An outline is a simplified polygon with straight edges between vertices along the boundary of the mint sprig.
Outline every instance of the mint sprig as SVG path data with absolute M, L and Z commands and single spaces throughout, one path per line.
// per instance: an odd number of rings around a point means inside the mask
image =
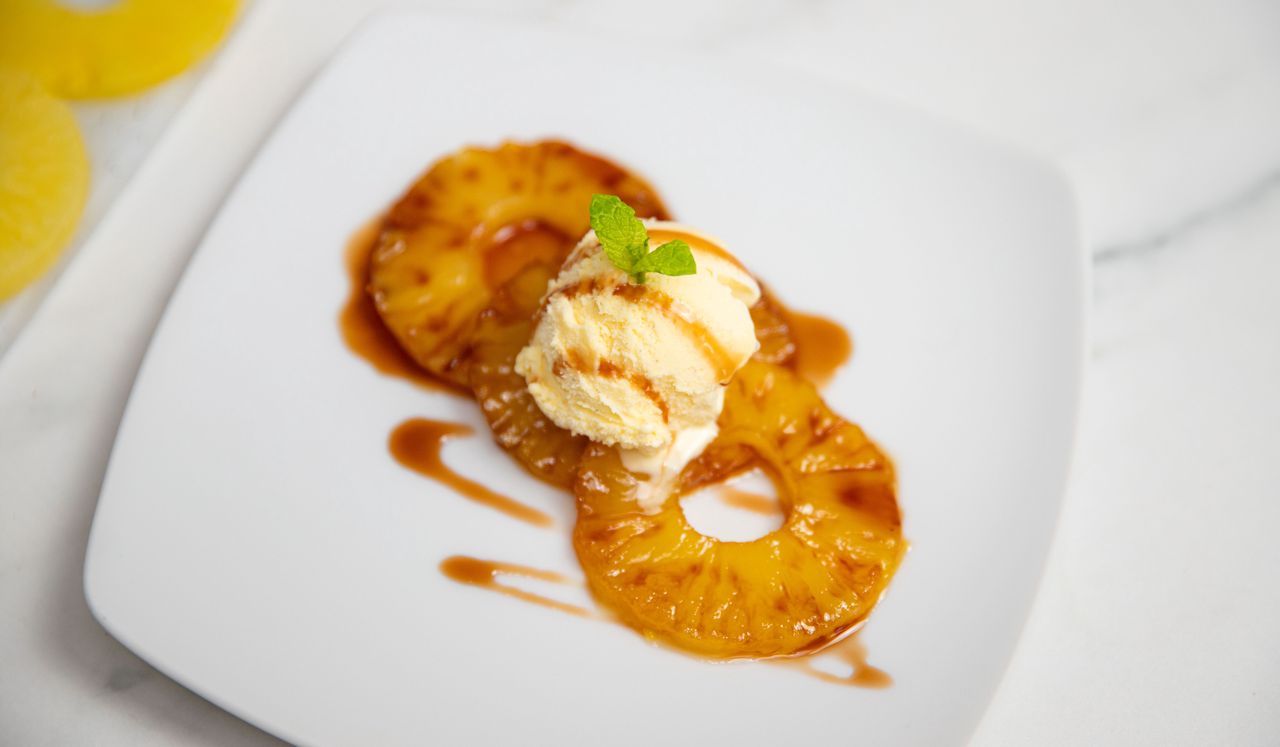
M 643 222 L 637 218 L 633 209 L 616 196 L 595 194 L 590 203 L 590 224 L 610 261 L 617 267 L 628 274 L 633 283 L 644 284 L 646 273 L 651 272 L 671 276 L 691 275 L 696 273 L 696 264 L 689 245 L 680 239 L 669 241 L 650 252 L 648 234 Z

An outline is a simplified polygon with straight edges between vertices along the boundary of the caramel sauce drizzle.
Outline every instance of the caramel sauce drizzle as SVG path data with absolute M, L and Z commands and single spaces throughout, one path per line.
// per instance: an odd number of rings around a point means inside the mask
M 716 374 L 717 380 L 727 382 L 736 370 L 736 360 L 721 344 L 706 326 L 694 318 L 688 309 L 664 292 L 647 285 L 622 284 L 613 288 L 613 294 L 624 298 L 634 303 L 647 306 L 658 310 L 698 344 Z
M 453 555 L 440 562 L 439 569 L 444 576 L 458 583 L 481 588 L 526 602 L 580 617 L 610 622 L 617 622 L 611 618 L 580 606 L 567 603 L 502 583 L 502 576 L 516 576 L 560 584 L 577 586 L 581 583 L 560 573 L 512 563 L 480 559 L 468 556 Z M 888 673 L 868 663 L 866 646 L 853 633 L 814 652 L 807 652 L 801 656 L 765 660 L 769 663 L 789 667 L 825 682 L 840 685 L 882 690 L 893 685 L 893 679 Z M 829 655 L 837 658 L 850 666 L 852 671 L 843 677 L 813 667 L 813 655 Z
M 413 418 L 402 423 L 393 430 L 389 439 L 389 449 L 396 460 L 402 465 L 450 488 L 473 501 L 535 526 L 546 527 L 553 523 L 552 518 L 545 513 L 494 491 L 479 483 L 459 474 L 444 464 L 441 454 L 444 443 L 449 439 L 473 434 L 473 429 L 466 425 L 420 418 Z
M 638 390 L 659 409 L 664 423 L 669 423 L 669 406 L 650 379 L 642 374 L 633 372 L 628 372 L 621 367 L 607 360 L 600 360 L 596 371 L 599 375 L 609 378 L 624 378 L 634 387 Z
M 631 302 L 658 310 L 698 344 L 707 360 L 712 366 L 718 380 L 724 382 L 728 380 L 736 370 L 736 360 L 720 343 L 706 326 L 694 318 L 690 311 L 667 294 L 649 285 L 620 284 L 596 276 L 584 279 L 573 285 L 560 289 L 547 297 L 543 304 L 543 309 L 554 296 L 562 296 L 569 299 L 582 295 L 611 290 L 613 294 L 622 297 Z
M 767 516 L 781 515 L 782 510 L 777 500 L 771 497 L 735 488 L 731 486 L 721 484 L 717 490 L 717 494 L 721 501 L 727 505 L 744 510 Z
M 555 583 L 573 585 L 577 583 L 562 574 L 511 563 L 485 560 L 455 554 L 441 562 L 439 567 L 442 574 L 456 582 L 481 588 L 580 617 L 595 617 L 590 610 L 536 594 L 502 583 L 500 579 L 505 575 L 512 575 Z
M 572 370 L 579 373 L 589 373 L 593 371 L 603 377 L 613 379 L 625 379 L 655 405 L 660 412 L 664 423 L 669 422 L 669 406 L 651 380 L 642 374 L 628 371 L 623 367 L 608 360 L 602 360 L 594 367 L 589 363 L 585 354 L 577 350 L 568 350 L 563 358 L 557 358 L 552 364 L 552 374 L 558 377 L 563 376 L 566 370 Z
M 736 266 L 744 271 L 749 272 L 743 263 L 719 244 L 695 233 L 664 228 L 649 228 L 648 233 L 651 246 L 656 247 L 669 241 L 677 239 L 684 240 L 693 249 L 716 256 Z
M 817 679 L 834 684 L 872 689 L 882 689 L 890 687 L 893 683 L 892 677 L 886 672 L 868 663 L 867 659 L 868 653 L 866 646 L 859 640 L 858 635 L 854 633 L 821 649 L 819 655 L 832 655 L 853 668 L 849 675 L 839 676 L 816 668 L 812 661 L 812 654 L 802 658 L 777 659 L 775 663 L 794 668 Z
M 502 576 L 516 576 L 560 584 L 577 586 L 581 583 L 560 573 L 507 562 L 486 560 L 467 556 L 453 555 L 440 562 L 439 569 L 444 576 L 458 583 L 481 588 L 526 602 L 584 618 L 615 622 L 609 617 L 580 606 L 567 603 L 502 583 Z M 867 648 L 854 633 L 814 651 L 803 653 L 797 656 L 764 660 L 771 664 L 789 667 L 827 683 L 873 689 L 883 689 L 893 685 L 893 679 L 888 673 L 868 663 Z M 812 664 L 814 656 L 833 656 L 851 666 L 851 673 L 843 676 L 820 670 Z

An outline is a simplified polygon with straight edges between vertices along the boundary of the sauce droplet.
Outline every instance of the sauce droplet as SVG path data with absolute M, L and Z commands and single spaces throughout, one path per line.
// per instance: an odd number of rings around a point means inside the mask
M 592 613 L 587 609 L 556 600 L 501 583 L 500 576 L 511 575 L 563 584 L 574 584 L 572 580 L 558 573 L 510 563 L 484 560 L 466 556 L 456 555 L 445 559 L 438 567 L 445 576 L 459 583 L 478 587 L 578 616 L 593 617 Z
M 396 460 L 402 465 L 420 474 L 447 486 L 469 499 L 535 526 L 549 526 L 553 523 L 551 517 L 543 512 L 514 500 L 455 472 L 442 461 L 441 454 L 444 442 L 454 437 L 471 435 L 473 431 L 470 427 L 462 424 L 414 418 L 402 423 L 393 430 L 389 439 L 389 449 Z
M 786 315 L 796 346 L 796 369 L 800 374 L 819 387 L 828 382 L 839 368 L 850 359 L 853 347 L 850 335 L 840 324 L 822 316 L 787 309 Z
M 382 222 L 381 216 L 355 232 L 349 240 L 345 255 L 345 264 L 350 286 L 347 298 L 339 314 L 339 326 L 343 340 L 350 350 L 382 374 L 406 380 L 424 388 L 461 395 L 460 390 L 432 376 L 420 367 L 400 346 L 380 318 L 375 305 L 367 290 L 369 279 L 369 262 Z

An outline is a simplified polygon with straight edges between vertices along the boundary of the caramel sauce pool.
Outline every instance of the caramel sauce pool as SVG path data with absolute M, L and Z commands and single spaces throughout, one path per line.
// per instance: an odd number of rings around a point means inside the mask
M 828 382 L 839 368 L 847 362 L 853 350 L 852 340 L 845 328 L 836 322 L 822 316 L 784 309 L 784 313 L 796 343 L 796 369 L 800 374 L 819 387 Z
M 473 434 L 473 430 L 467 425 L 419 418 L 413 418 L 402 423 L 392 431 L 388 443 L 391 454 L 402 465 L 450 488 L 473 501 L 535 526 L 546 527 L 553 523 L 549 515 L 494 491 L 479 483 L 459 474 L 444 464 L 441 454 L 444 443 L 449 439 Z

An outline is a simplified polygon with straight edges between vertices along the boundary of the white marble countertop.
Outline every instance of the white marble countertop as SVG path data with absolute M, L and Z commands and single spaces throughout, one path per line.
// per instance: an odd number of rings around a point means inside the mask
M 1005 137 L 1062 162 L 1076 182 L 1094 263 L 1091 348 L 1076 465 L 1043 585 L 1010 669 L 974 739 L 977 744 L 1274 744 L 1280 737 L 1280 549 L 1271 537 L 1280 509 L 1280 241 L 1280 5 L 1272 0 L 865 2 L 655 2 L 646 4 L 549 0 L 521 3 L 452 1 L 427 5 L 613 35 L 636 43 L 658 35 L 717 53 L 746 54 L 856 85 Z M 64 273 L 0 310 L 0 384 L 0 744 L 264 744 L 276 741 L 188 692 L 131 655 L 91 620 L 80 586 L 85 542 L 110 444 L 142 349 L 191 246 L 137 259 L 125 281 L 93 282 L 95 271 L 127 254 L 94 244 L 67 259 Z M 199 79 L 197 72 L 140 99 L 79 109 L 98 172 L 85 230 L 96 224 Z M 288 67 L 292 76 L 246 104 L 246 126 L 269 126 L 312 67 L 375 2 L 268 0 L 251 9 L 247 22 L 270 10 L 273 23 L 308 23 L 315 33 L 271 59 L 234 61 L 235 39 L 214 63 Z M 230 180 L 246 156 L 237 153 L 218 172 Z

